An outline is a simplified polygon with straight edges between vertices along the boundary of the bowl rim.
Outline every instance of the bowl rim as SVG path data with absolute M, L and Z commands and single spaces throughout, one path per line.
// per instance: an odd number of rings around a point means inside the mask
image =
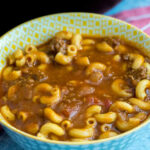
M 98 144 L 106 142 L 110 142 L 111 141 L 116 140 L 134 132 L 135 132 L 145 126 L 149 123 L 150 123 L 150 117 L 148 117 L 143 123 L 134 128 L 130 130 L 113 137 L 108 138 L 104 139 L 100 139 L 91 141 L 75 142 L 69 141 L 58 141 L 47 139 L 40 138 L 36 136 L 32 135 L 18 129 L 13 126 L 8 122 L 5 120 L 0 118 L 0 124 L 5 127 L 12 131 L 17 133 L 18 134 L 25 136 L 25 137 L 30 139 L 40 141 L 38 142 L 43 142 L 51 144 L 69 145 L 77 145 L 77 146 L 81 145 L 94 144 Z M 30 22 L 30 21 L 34 21 L 37 20 L 51 16 L 66 15 L 73 14 L 88 15 L 99 16 L 107 18 L 111 20 L 115 20 L 131 27 L 137 30 L 143 34 L 148 38 L 150 39 L 150 36 L 137 27 L 119 19 L 113 18 L 113 17 L 100 14 L 96 13 L 82 12 L 65 12 L 61 13 L 56 13 L 48 15 L 40 16 L 42 17 L 37 17 L 33 19 L 31 19 L 20 24 L 11 29 L 1 36 L 0 35 L 0 40 L 4 37 L 8 35 L 11 32 L 17 28 Z

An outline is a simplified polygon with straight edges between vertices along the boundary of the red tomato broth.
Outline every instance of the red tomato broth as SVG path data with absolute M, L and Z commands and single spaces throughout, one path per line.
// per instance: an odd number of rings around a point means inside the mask
M 17 117 L 17 112 L 24 111 L 30 114 L 26 121 L 23 121 L 16 117 L 15 121 L 9 122 L 14 126 L 19 129 L 27 132 L 26 127 L 32 123 L 37 123 L 39 126 L 39 128 L 45 123 L 50 121 L 45 117 L 44 118 L 43 109 L 48 106 L 40 103 L 38 98 L 36 103 L 32 101 L 34 94 L 34 87 L 40 83 L 47 83 L 53 86 L 57 85 L 61 90 L 61 100 L 56 104 L 50 107 L 65 119 L 69 119 L 72 123 L 74 128 L 84 128 L 86 124 L 85 121 L 86 120 L 85 113 L 87 108 L 92 105 L 99 105 L 103 108 L 101 113 L 107 113 L 112 104 L 118 100 L 123 100 L 125 101 L 129 98 L 119 96 L 112 90 L 111 86 L 112 82 L 116 79 L 125 79 L 124 75 L 127 74 L 123 69 L 123 64 L 128 64 L 129 63 L 122 58 L 123 54 L 116 50 L 115 51 L 116 44 L 122 44 L 128 47 L 128 51 L 125 52 L 125 54 L 130 53 L 136 53 L 141 54 L 137 48 L 132 45 L 128 45 L 128 43 L 121 40 L 117 38 L 97 38 L 91 37 L 96 43 L 103 41 L 105 41 L 113 47 L 114 51 L 110 53 L 97 51 L 94 45 L 92 50 L 79 50 L 76 57 L 88 56 L 90 63 L 95 62 L 100 62 L 106 65 L 106 70 L 102 74 L 102 80 L 97 84 L 93 83 L 89 80 L 89 76 L 85 75 L 86 66 L 81 66 L 76 64 L 74 59 L 70 65 L 61 65 L 56 63 L 53 59 L 51 63 L 47 64 L 48 67 L 43 71 L 38 70 L 38 64 L 32 67 L 28 67 L 27 65 L 19 68 L 22 72 L 22 76 L 18 79 L 13 81 L 7 81 L 1 78 L 0 85 L 0 107 L 7 105 Z M 17 85 L 20 86 L 15 94 L 17 97 L 10 101 L 7 97 L 7 93 L 10 86 Z M 44 50 L 48 56 L 54 55 L 50 52 L 49 54 L 49 48 L 47 45 L 49 44 L 50 40 L 48 42 L 36 47 L 40 50 Z M 93 140 L 98 138 L 101 133 L 100 129 L 101 123 L 97 123 L 94 133 L 93 137 L 88 138 Z M 135 95 L 135 86 L 130 81 L 126 80 L 128 85 L 131 89 L 134 97 Z M 116 128 L 115 123 L 112 123 L 112 127 L 111 130 L 116 132 L 119 134 L 123 132 Z M 66 131 L 65 135 L 59 138 L 59 140 L 68 140 L 71 138 Z M 121 56 L 121 61 L 117 62 L 113 59 L 116 54 L 118 54 Z M 68 83 L 73 80 L 78 83 L 75 85 Z M 41 95 L 50 95 L 50 94 L 42 92 Z M 17 70 L 18 68 L 14 64 L 13 65 Z M 143 111 L 148 114 L 149 114 L 149 111 Z M 118 43 L 113 42 L 113 40 L 117 41 Z M 85 35 L 82 39 L 86 39 Z M 2 99 L 6 97 L 7 100 Z M 72 67 L 71 69 L 68 67 Z M 36 135 L 37 133 L 33 134 Z

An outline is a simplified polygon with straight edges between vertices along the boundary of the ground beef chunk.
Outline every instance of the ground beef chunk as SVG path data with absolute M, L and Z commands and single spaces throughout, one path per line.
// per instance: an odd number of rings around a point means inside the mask
M 55 59 L 54 55 L 49 55 L 49 57 L 50 63 L 54 62 L 54 57 Z
M 115 47 L 119 45 L 120 45 L 121 41 L 120 43 L 120 39 L 118 39 L 110 37 L 111 38 L 104 38 L 104 42 L 105 41 L 110 45 L 113 47 Z
M 144 67 L 141 67 L 137 69 L 133 69 L 132 67 L 132 63 L 134 62 L 130 61 L 129 56 L 129 54 L 124 54 L 126 55 L 122 55 L 123 60 L 124 60 L 128 62 L 127 65 L 127 74 L 124 76 L 126 80 L 130 82 L 130 80 L 132 84 L 136 85 L 140 80 L 148 78 L 147 71 L 148 70 Z
M 82 103 L 82 101 L 78 100 L 74 98 L 75 99 L 63 99 L 57 106 L 58 113 L 61 113 L 65 116 L 63 117 L 68 117 L 70 119 L 76 115 L 79 111 L 81 107 Z
M 148 63 L 150 63 L 150 61 L 149 57 L 145 56 L 145 61 Z
M 120 39 L 111 38 L 111 39 L 113 43 L 114 48 L 115 47 L 120 45 L 121 42 Z
M 104 102 L 100 99 L 94 96 L 88 95 L 89 96 L 85 97 L 85 102 L 87 105 L 88 106 L 95 105 L 99 105 L 104 106 Z
M 45 81 L 48 77 L 45 73 L 39 70 L 38 71 L 34 68 L 24 68 L 20 71 L 22 71 L 22 75 L 19 81 L 17 80 L 13 82 L 15 82 L 19 83 L 23 85 L 26 84 L 30 84 L 28 85 L 33 86 L 31 85 L 35 83 L 34 82 L 38 81 L 41 82 Z
M 126 54 L 122 56 L 122 59 L 126 61 L 129 61 L 129 54 Z
M 130 68 L 127 70 L 127 74 L 125 75 L 125 79 L 127 79 L 131 81 L 132 81 L 132 82 L 135 86 L 137 83 L 138 82 L 143 79 L 144 79 L 148 78 L 147 73 L 147 72 L 146 68 L 142 67 L 138 69 L 134 69 Z
M 69 41 L 67 40 L 62 39 L 58 38 L 52 38 L 50 41 L 49 46 L 50 52 L 52 52 L 56 54 L 58 52 L 63 52 L 61 53 L 66 54 L 67 46 L 69 43 Z

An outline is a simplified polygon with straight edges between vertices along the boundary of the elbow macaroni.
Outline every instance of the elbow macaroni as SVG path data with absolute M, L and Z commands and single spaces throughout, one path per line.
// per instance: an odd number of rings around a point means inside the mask
M 27 54 L 37 51 L 37 49 L 34 45 L 30 44 L 31 45 L 28 45 L 25 47 L 25 51 Z
M 144 61 L 144 57 L 142 55 L 138 54 L 136 54 L 130 53 L 129 56 L 130 60 L 133 60 L 132 68 L 134 69 L 138 69 L 139 68 L 143 65 Z
M 15 63 L 15 59 L 14 55 L 9 55 L 8 58 L 8 64 L 11 65 Z
M 76 46 L 78 50 L 82 49 L 81 42 L 82 38 L 81 34 L 74 34 L 71 40 L 71 44 L 75 45 Z
M 48 66 L 47 64 L 40 64 L 37 68 L 42 71 L 47 71 L 45 70 L 49 67 Z
M 43 138 L 47 138 L 48 136 L 48 134 L 53 133 L 53 134 L 58 136 L 62 136 L 66 133 L 65 132 L 59 125 L 52 123 L 45 123 L 40 129 L 39 133 L 37 135 L 38 137 Z
M 121 56 L 118 54 L 114 56 L 113 59 L 114 61 L 119 62 L 121 61 Z
M 62 120 L 61 126 L 67 130 L 72 126 L 72 124 L 70 120 L 64 120 L 63 122 Z
M 86 116 L 87 118 L 91 117 L 96 114 L 99 114 L 101 111 L 101 106 L 97 105 L 93 105 L 89 107 L 88 107 L 86 111 Z
M 90 117 L 86 119 L 86 125 L 90 127 L 95 127 L 97 124 L 97 122 L 95 118 L 94 117 Z
M 33 66 L 35 61 L 36 60 L 35 55 L 34 55 L 30 53 L 28 54 L 26 54 L 25 57 L 25 63 L 29 66 Z
M 68 56 L 76 56 L 77 54 L 77 49 L 75 45 L 69 45 L 67 48 L 67 52 Z
M 43 104 L 50 104 L 48 105 L 56 104 L 60 99 L 60 89 L 57 87 L 53 87 L 50 85 L 46 83 L 42 83 L 36 86 L 34 92 L 35 90 L 35 94 L 36 93 L 46 92 L 51 94 L 51 96 L 41 96 L 40 98 L 40 102 Z
M 16 85 L 12 85 L 8 90 L 8 94 L 7 95 L 9 100 L 10 100 L 14 97 L 15 93 L 18 91 L 18 86 Z
M 51 89 L 51 92 L 52 96 L 43 96 L 40 98 L 40 102 L 43 104 L 47 104 L 52 105 L 58 103 L 60 99 L 60 89 L 57 87 L 55 87 Z
M 130 98 L 129 101 L 131 104 L 136 105 L 141 109 L 144 110 L 150 110 L 150 102 L 145 102 L 142 100 L 135 98 Z
M 60 123 L 63 119 L 63 118 L 50 108 L 45 108 L 44 111 L 44 115 L 50 120 L 55 123 Z
M 18 119 L 21 119 L 23 122 L 26 121 L 29 116 L 30 115 L 26 112 L 20 111 L 18 114 Z
M 140 124 L 140 119 L 138 118 L 129 118 L 129 120 L 127 121 L 121 120 L 117 120 L 116 123 L 116 127 L 121 131 L 127 131 L 135 127 Z
M 84 45 L 86 46 L 82 46 L 82 50 L 86 51 L 91 50 L 93 50 L 93 46 L 89 45 Z
M 103 124 L 100 126 L 101 133 L 102 132 L 106 132 L 111 130 L 111 124 L 105 124 L 107 123 Z
M 24 56 L 20 59 L 16 60 L 16 65 L 17 67 L 21 67 L 25 65 L 26 60 Z
M 120 44 L 118 47 L 118 44 L 115 48 L 115 50 L 119 51 L 120 53 L 124 53 L 128 51 L 128 48 L 124 45 Z
M 71 137 L 78 138 L 85 138 L 92 137 L 94 133 L 94 128 L 92 127 L 86 127 L 84 128 L 74 128 L 70 129 L 68 133 Z
M 48 64 L 50 61 L 48 55 L 46 53 L 38 51 L 37 51 L 30 53 L 34 55 L 36 60 L 40 61 L 40 63 L 41 63 L 45 64 L 43 63 Z
M 71 40 L 72 36 L 72 33 L 67 31 L 59 31 L 61 32 L 57 32 L 55 35 L 55 37 L 67 40 Z
M 88 139 L 84 138 L 72 138 L 71 141 L 74 142 L 81 142 L 90 141 Z
M 18 50 L 14 52 L 14 58 L 17 59 L 21 59 L 23 56 L 23 51 L 19 49 Z
M 128 113 L 132 113 L 134 110 L 133 106 L 127 103 L 128 102 L 116 101 L 118 102 L 113 103 L 110 108 L 110 111 L 120 110 L 130 112 Z
M 122 86 L 125 85 L 125 81 L 121 79 L 117 79 L 114 81 L 113 82 L 111 86 L 113 91 L 120 96 L 125 97 L 131 97 L 132 95 L 133 94 L 128 92 L 124 89 L 122 89 Z
M 150 77 L 150 64 L 146 62 L 142 65 L 146 68 L 147 72 L 147 76 L 148 74 Z
M 32 134 L 36 134 L 37 133 L 39 129 L 39 125 L 36 123 L 30 123 L 26 128 L 27 132 Z
M 60 64 L 65 65 L 70 64 L 73 58 L 71 57 L 73 56 L 68 56 L 63 54 L 60 52 L 58 52 L 55 57 L 55 61 Z
M 8 81 L 14 80 L 18 79 L 21 75 L 21 71 L 19 70 L 13 70 L 13 67 L 6 67 L 3 71 L 3 78 Z
M 97 50 L 101 52 L 113 52 L 113 48 L 108 44 L 105 42 L 100 42 L 102 43 L 97 43 L 96 46 Z
M 95 44 L 95 41 L 91 39 L 85 39 L 81 41 L 81 45 L 84 45 L 82 46 L 87 45 L 91 45 Z
M 146 88 L 150 87 L 150 81 L 146 79 L 144 79 L 139 82 L 138 83 L 136 87 L 136 97 L 142 100 L 144 100 L 144 99 L 146 96 L 146 91 L 145 93 Z
M 106 68 L 106 66 L 104 64 L 97 62 L 93 63 L 92 63 L 87 67 L 86 71 L 86 75 L 90 75 L 93 71 L 98 71 L 96 70 L 100 71 L 104 71 Z
M 146 113 L 142 112 L 140 112 L 133 117 L 140 119 L 140 121 L 141 121 L 145 120 L 147 116 L 146 117 Z
M 90 63 L 89 58 L 85 56 L 86 57 L 77 57 L 76 62 L 76 64 L 83 66 L 88 66 Z
M 103 133 L 99 136 L 99 139 L 103 139 L 115 136 L 119 135 L 115 132 L 113 131 L 107 131 Z
M 59 141 L 59 140 L 58 136 L 52 134 L 51 136 L 50 134 L 50 139 L 52 140 Z
M 14 121 L 15 119 L 15 115 L 11 112 L 10 108 L 6 105 L 5 105 L 1 107 L 1 113 L 5 118 L 6 120 L 10 121 Z
M 95 114 L 94 116 L 98 122 L 103 123 L 111 123 L 115 121 L 117 117 L 117 114 L 114 112 L 108 112 L 104 114 Z

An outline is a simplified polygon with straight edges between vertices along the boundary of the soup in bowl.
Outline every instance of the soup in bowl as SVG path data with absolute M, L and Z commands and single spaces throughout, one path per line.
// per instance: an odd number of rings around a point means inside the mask
M 16 140 L 18 144 L 27 149 L 38 149 L 36 148 L 46 149 L 50 148 L 55 149 L 76 149 L 80 148 L 89 149 L 111 149 L 126 148 L 135 140 L 139 138 L 139 133 L 143 132 L 148 122 L 150 107 L 149 97 L 150 75 L 150 62 L 148 50 L 149 46 L 149 37 L 145 34 L 133 27 L 125 23 L 112 18 L 94 14 L 70 13 L 43 17 L 26 23 L 18 27 L 5 35 L 0 39 L 5 52 L 5 56 L 1 58 L 1 63 L 0 102 L 1 122 L 4 127 L 10 136 Z M 65 25 L 66 21 L 70 21 L 69 25 Z M 16 38 L 11 38 L 15 34 Z M 39 29 L 38 33 L 35 29 Z

